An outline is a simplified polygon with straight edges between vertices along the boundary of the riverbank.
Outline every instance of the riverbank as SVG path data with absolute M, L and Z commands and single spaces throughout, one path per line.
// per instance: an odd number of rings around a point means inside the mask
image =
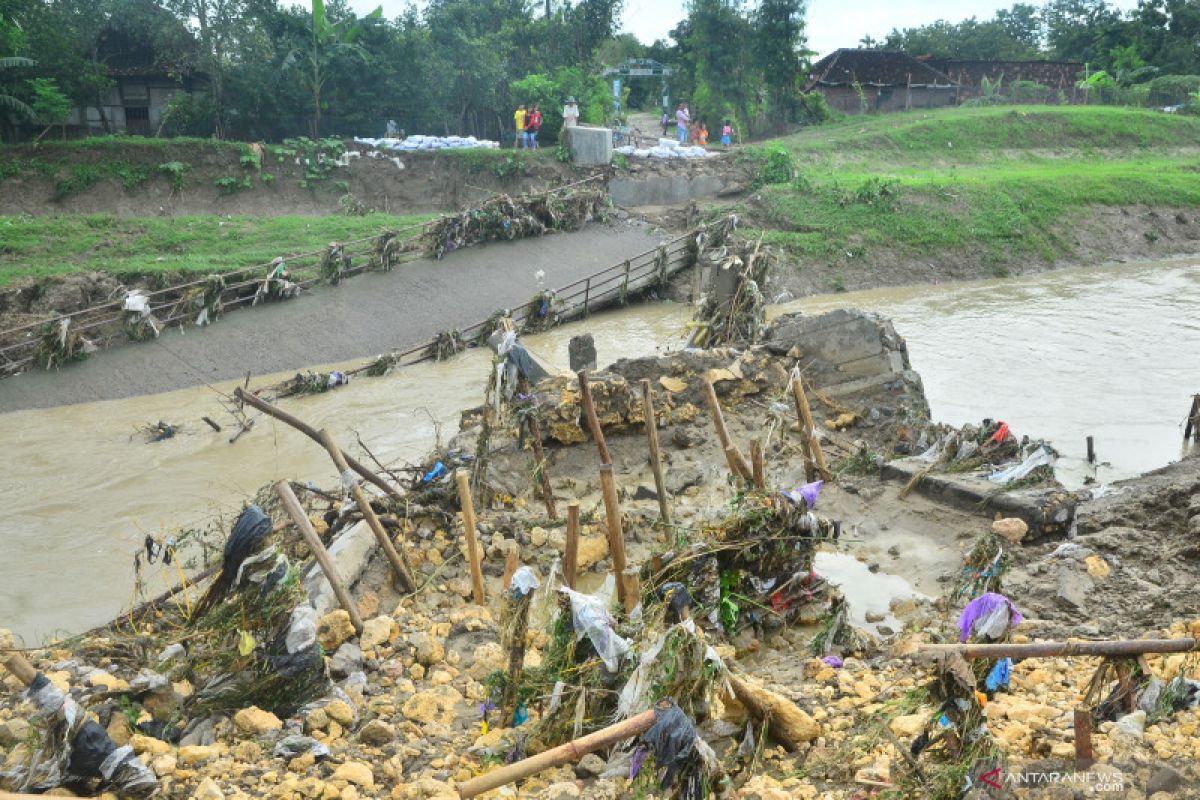
M 796 295 L 1021 274 L 1072 264 L 1095 264 L 1120 259 L 1160 258 L 1200 252 L 1200 181 L 1196 180 L 1200 138 L 1200 120 L 1135 109 L 1007 106 L 872 116 L 815 128 L 768 143 L 752 152 L 758 161 L 758 187 L 741 200 L 721 202 L 711 213 L 738 212 L 749 235 L 756 231 L 791 257 L 776 277 L 781 290 Z

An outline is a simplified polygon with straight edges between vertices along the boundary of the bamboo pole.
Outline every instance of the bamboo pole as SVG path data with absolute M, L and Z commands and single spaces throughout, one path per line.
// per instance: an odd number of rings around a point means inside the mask
M 1095 761 L 1092 740 L 1092 716 L 1090 711 L 1086 709 L 1075 709 L 1073 717 L 1075 753 L 1075 767 L 1077 771 L 1086 771 Z
M 27 687 L 32 684 L 38 673 L 36 669 L 28 661 L 24 656 L 19 653 L 13 653 L 5 662 L 6 669 L 16 677 L 23 685 Z
M 703 381 L 707 406 L 716 431 L 721 448 L 726 456 L 729 469 L 735 476 L 739 476 L 748 481 L 752 480 L 752 475 L 748 466 L 729 436 L 723 414 L 712 383 L 705 377 Z
M 642 595 L 641 591 L 640 570 L 638 567 L 627 567 L 621 575 L 621 579 L 627 601 L 626 612 L 629 613 L 640 604 Z
M 611 464 L 603 464 L 600 468 L 600 478 L 606 517 L 606 527 L 614 577 L 618 594 L 618 598 L 627 609 L 625 588 L 622 577 L 626 567 L 621 514 Z
M 1193 395 L 1193 401 L 1189 411 L 1187 419 L 1185 423 L 1184 438 L 1185 442 L 1190 437 L 1195 441 L 1200 442 L 1200 394 Z
M 519 548 L 515 540 L 509 547 L 506 556 L 504 571 L 502 578 L 502 587 L 506 592 L 511 586 L 512 577 L 519 566 Z
M 294 428 L 319 444 L 323 444 L 318 431 L 306 423 L 258 397 L 241 387 L 237 387 L 234 392 L 235 397 L 242 402 Z M 348 454 L 343 451 L 342 455 L 349 467 L 364 479 L 397 499 L 404 499 L 404 495 Z
M 1028 658 L 1082 655 L 1095 656 L 1131 656 L 1149 653 L 1176 653 L 1200 650 L 1200 639 L 1185 638 L 1179 639 L 1112 640 L 1060 642 L 1041 642 L 1021 644 L 1006 643 L 992 644 L 935 644 L 919 645 L 916 654 L 935 654 L 956 653 L 968 659 L 987 658 Z
M 472 583 L 473 600 L 476 604 L 481 606 L 485 605 L 485 598 L 483 578 L 480 564 L 476 526 L 476 520 L 470 488 L 470 479 L 469 472 L 464 469 L 458 469 L 455 474 L 462 513 L 462 522 L 465 536 Z
M 359 484 L 353 477 L 346 458 L 328 430 L 323 429 L 318 434 L 319 440 L 329 454 L 367 523 L 390 564 L 395 575 L 406 592 L 416 592 L 416 583 L 407 566 L 399 554 L 371 506 L 369 500 Z
M 653 401 L 651 385 L 648 379 L 640 380 L 643 403 L 643 408 L 649 452 L 649 458 L 654 478 L 660 511 L 660 520 L 667 525 L 671 524 L 671 516 L 660 453 L 656 417 Z
M 589 382 L 588 371 L 585 369 L 578 372 L 577 376 L 581 394 L 581 401 L 582 409 L 592 436 L 597 446 L 602 464 L 611 466 L 612 460 L 595 409 Z
M 510 765 L 505 766 L 467 781 L 458 786 L 459 797 L 464 800 L 533 775 L 539 772 L 576 761 L 585 755 L 605 748 L 618 742 L 643 734 L 652 727 L 655 721 L 655 709 L 651 709 L 621 722 Z
M 564 584 L 573 591 L 576 587 L 576 578 L 580 529 L 580 503 L 576 500 L 572 500 L 567 507 L 567 522 L 563 561 L 562 564 Z
M 281 500 L 285 509 L 311 551 L 324 575 L 329 582 L 340 604 L 347 612 L 356 633 L 362 635 L 363 623 L 356 604 L 348 591 L 340 574 L 300 504 L 289 483 L 285 480 L 279 480 L 273 488 Z
M 535 412 L 528 417 L 528 427 L 532 442 L 532 447 L 540 480 L 540 492 L 550 520 L 557 520 L 558 516 L 551 484 L 547 468 L 548 466 L 543 447 L 541 425 Z
M 765 474 L 763 445 L 761 439 L 754 439 L 751 443 L 751 462 L 753 478 L 753 484 L 756 489 L 760 491 L 764 490 L 765 486 Z
M 791 376 L 793 396 L 801 429 L 801 438 L 807 442 L 807 456 L 809 460 L 806 464 L 807 480 L 812 481 L 820 478 L 827 481 L 832 480 L 832 476 L 827 467 L 823 453 L 815 433 L 815 426 L 808 401 L 803 386 L 803 382 L 798 369 L 793 369 Z

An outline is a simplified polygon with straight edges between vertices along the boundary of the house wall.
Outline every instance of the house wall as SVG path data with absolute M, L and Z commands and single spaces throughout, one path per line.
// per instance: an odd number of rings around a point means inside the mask
M 175 93 L 184 90 L 176 83 L 167 79 L 143 78 L 117 78 L 117 85 L 107 91 L 100 101 L 112 132 L 152 133 L 157 130 L 168 102 Z M 86 108 L 74 108 L 68 120 L 67 125 L 84 128 L 89 133 L 103 133 L 105 129 L 98 107 L 90 106 Z M 144 119 L 129 119 L 134 115 L 125 113 L 127 108 L 144 108 L 148 116 Z
M 1031 81 L 1050 87 L 1056 91 L 1061 89 L 1069 94 L 1077 79 L 1077 74 L 1084 68 L 1083 64 L 1067 62 L 1023 61 L 1015 62 L 989 61 L 928 61 L 930 66 L 943 72 L 961 85 L 963 99 L 980 96 L 982 80 L 985 76 L 993 83 L 1002 80 L 1002 85 L 1006 87 L 1017 81 Z
M 915 109 L 936 108 L 954 105 L 956 101 L 957 91 L 956 87 L 914 87 L 909 91 L 905 85 L 891 87 L 878 87 L 866 86 L 862 87 L 869 112 L 885 112 L 902 111 L 908 108 Z M 861 113 L 861 103 L 858 95 L 853 86 L 837 85 L 816 87 L 825 97 L 830 107 L 848 115 L 855 115 Z M 906 97 L 910 91 L 911 97 Z

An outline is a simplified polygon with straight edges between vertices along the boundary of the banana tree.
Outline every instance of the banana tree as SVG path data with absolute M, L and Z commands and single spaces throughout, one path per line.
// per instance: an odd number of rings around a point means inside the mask
M 366 60 L 369 54 L 356 42 L 364 30 L 363 21 L 382 19 L 382 7 L 377 7 L 374 11 L 362 18 L 352 17 L 331 23 L 326 14 L 324 0 L 312 0 L 310 28 L 302 43 L 290 50 L 284 62 L 284 69 L 295 70 L 312 100 L 312 115 L 310 121 L 310 132 L 313 139 L 320 138 L 322 92 L 334 59 L 343 54 Z
M 10 125 L 34 119 L 35 113 L 29 106 L 14 96 L 0 90 L 0 114 Z M 32 66 L 34 62 L 30 59 L 22 57 L 0 57 L 0 70 Z

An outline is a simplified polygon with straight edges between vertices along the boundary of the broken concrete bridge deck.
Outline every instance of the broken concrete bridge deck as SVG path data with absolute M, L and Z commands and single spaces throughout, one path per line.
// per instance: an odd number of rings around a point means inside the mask
M 483 320 L 498 309 L 520 307 L 541 289 L 562 287 L 657 246 L 661 239 L 643 224 L 628 221 L 611 224 L 591 224 L 580 231 L 462 249 L 439 261 L 426 259 L 410 262 L 389 273 L 369 273 L 353 278 L 336 287 L 321 287 L 294 300 L 233 312 L 209 328 L 166 331 L 159 340 L 104 350 L 84 362 L 53 371 L 31 371 L 0 381 L 0 413 L 164 392 L 253 374 L 261 375 L 372 356 L 425 341 L 439 332 L 459 328 Z

